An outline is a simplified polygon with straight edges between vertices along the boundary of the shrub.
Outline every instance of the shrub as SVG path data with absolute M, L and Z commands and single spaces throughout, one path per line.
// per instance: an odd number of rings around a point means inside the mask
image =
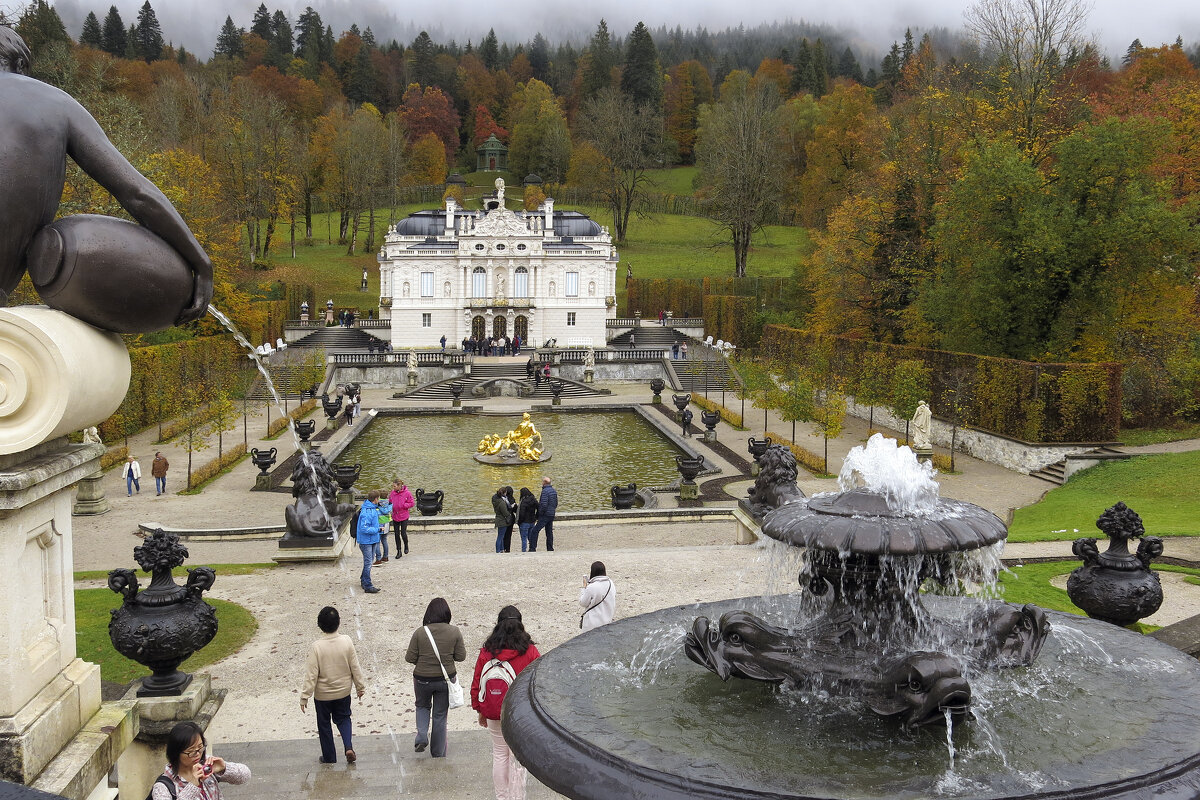
M 288 426 L 288 420 L 291 419 L 299 421 L 313 411 L 317 406 L 317 401 L 314 399 L 308 399 L 296 408 L 291 410 L 286 417 L 280 417 L 271 421 L 268 426 L 268 439 L 280 433 Z
M 128 446 L 123 446 L 118 448 L 111 448 L 104 453 L 100 459 L 100 464 L 101 470 L 106 470 L 115 465 L 125 461 L 128 456 Z
M 711 412 L 715 411 L 719 413 L 722 419 L 735 428 L 739 430 L 746 430 L 741 415 L 721 405 L 715 401 L 706 398 L 702 395 L 694 392 L 691 395 L 691 402 L 704 410 Z
M 824 472 L 824 457 L 792 442 L 787 438 L 769 430 L 765 435 L 773 442 L 787 446 L 795 456 L 799 464 L 815 476 L 820 477 L 826 477 L 832 474 Z
M 228 467 L 238 462 L 248 454 L 244 443 L 240 443 L 224 452 L 221 456 L 210 461 L 193 470 L 191 474 L 191 491 L 197 491 L 207 482 L 218 476 Z

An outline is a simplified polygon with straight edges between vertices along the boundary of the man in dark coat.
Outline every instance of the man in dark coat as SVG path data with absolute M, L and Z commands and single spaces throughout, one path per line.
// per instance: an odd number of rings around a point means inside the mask
M 553 551 L 553 524 L 558 502 L 557 492 L 553 487 L 551 477 L 543 477 L 543 483 L 538 508 L 538 520 L 530 533 L 530 552 L 536 551 L 539 534 L 544 528 L 546 532 L 546 551 Z

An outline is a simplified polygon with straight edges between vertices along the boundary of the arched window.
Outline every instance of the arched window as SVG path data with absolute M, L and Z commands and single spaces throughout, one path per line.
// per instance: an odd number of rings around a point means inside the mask
M 472 273 L 472 298 L 483 298 L 487 297 L 487 283 L 486 270 L 482 267 L 475 267 Z
M 528 269 L 522 266 L 515 269 L 513 288 L 513 297 L 520 298 L 527 298 L 529 295 Z

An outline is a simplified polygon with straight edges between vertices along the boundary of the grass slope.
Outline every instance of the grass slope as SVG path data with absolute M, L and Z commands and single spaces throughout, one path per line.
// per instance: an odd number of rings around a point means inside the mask
M 77 653 L 80 658 L 100 665 L 102 680 L 124 684 L 149 674 L 147 668 L 115 652 L 108 635 L 108 625 L 111 617 L 110 610 L 119 607 L 121 597 L 108 588 L 75 590 Z M 182 664 L 180 670 L 192 672 L 214 663 L 235 652 L 245 645 L 257 630 L 257 621 L 247 609 L 234 603 L 216 599 L 206 600 L 216 608 L 219 626 L 217 634 L 213 641 Z
M 1141 516 L 1148 536 L 1200 535 L 1200 489 L 1195 478 L 1200 472 L 1200 451 L 1186 453 L 1143 456 L 1099 465 L 1074 476 L 1064 485 L 1051 491 L 1038 503 L 1016 511 L 1009 532 L 1009 540 L 1019 542 L 1072 540 L 1082 536 L 1103 538 L 1095 523 L 1103 511 L 1121 500 Z

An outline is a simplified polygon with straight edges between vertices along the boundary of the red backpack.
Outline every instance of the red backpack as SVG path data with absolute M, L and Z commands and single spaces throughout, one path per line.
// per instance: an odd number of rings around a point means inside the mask
M 512 682 L 517 674 L 508 662 L 493 657 L 485 666 L 480 676 L 478 696 L 479 710 L 486 719 L 499 719 L 503 701 Z

